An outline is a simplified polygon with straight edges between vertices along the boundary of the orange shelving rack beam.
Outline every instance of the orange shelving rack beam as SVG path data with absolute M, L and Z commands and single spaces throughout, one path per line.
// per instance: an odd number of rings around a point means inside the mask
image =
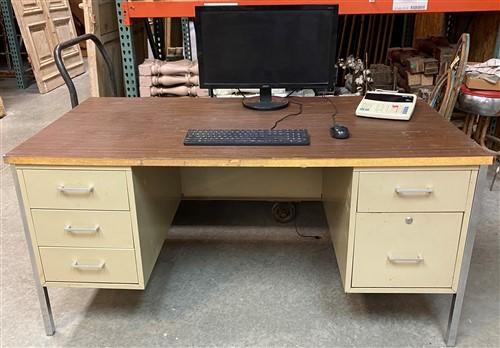
M 153 0 L 143 1 L 123 1 L 123 7 L 124 25 L 130 25 L 133 18 L 177 17 L 194 17 L 194 7 L 211 3 L 224 4 L 224 3 L 242 5 L 281 5 L 304 4 L 339 4 L 339 14 L 373 14 L 396 13 L 425 13 L 448 12 L 496 11 L 500 11 L 500 0 L 428 0 L 427 9 L 423 10 L 393 11 L 393 0 L 217 0 L 200 1 L 198 0 Z

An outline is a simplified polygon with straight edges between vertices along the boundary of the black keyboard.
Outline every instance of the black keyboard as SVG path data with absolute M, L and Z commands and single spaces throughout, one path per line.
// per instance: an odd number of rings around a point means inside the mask
M 203 145 L 207 146 L 220 145 L 250 146 L 287 145 L 291 146 L 304 145 L 310 145 L 310 140 L 309 135 L 306 129 L 282 129 L 278 130 L 260 129 L 189 129 L 184 140 L 184 145 Z

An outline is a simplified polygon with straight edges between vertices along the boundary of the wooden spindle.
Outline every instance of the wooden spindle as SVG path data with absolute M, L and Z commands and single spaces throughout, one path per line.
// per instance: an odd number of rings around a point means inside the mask
M 151 65 L 151 75 L 169 75 L 171 76 L 188 74 L 197 75 L 199 71 L 197 62 L 193 62 L 185 60 L 179 62 L 183 63 L 173 62 L 164 62 L 158 63 L 156 62 Z
M 168 94 L 168 95 L 185 96 L 207 96 L 208 94 L 207 90 L 198 88 L 200 86 L 194 86 L 190 87 L 186 86 L 178 86 L 176 87 L 167 88 L 157 87 L 151 87 L 151 96 L 158 96 Z
M 191 76 L 187 74 L 183 76 L 170 76 L 166 75 L 160 76 L 152 76 L 152 81 L 151 81 L 153 86 L 173 86 L 181 84 L 192 85 L 199 85 L 199 80 L 198 76 Z

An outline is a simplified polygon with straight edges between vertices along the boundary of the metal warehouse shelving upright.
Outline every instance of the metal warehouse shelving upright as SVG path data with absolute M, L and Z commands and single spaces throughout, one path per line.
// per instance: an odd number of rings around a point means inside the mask
M 18 88 L 23 89 L 27 88 L 30 82 L 26 72 L 21 53 L 21 49 L 16 28 L 15 19 L 11 3 L 11 0 L 0 0 L 0 9 L 2 13 L 2 17 L 4 22 L 5 30 L 8 40 L 8 47 L 9 53 L 14 69 Z

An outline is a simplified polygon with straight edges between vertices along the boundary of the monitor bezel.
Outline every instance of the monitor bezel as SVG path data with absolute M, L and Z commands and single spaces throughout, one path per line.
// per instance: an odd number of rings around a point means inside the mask
M 195 23 L 197 56 L 199 68 L 199 79 L 200 87 L 210 89 L 219 88 L 223 89 L 236 88 L 260 88 L 263 86 L 268 86 L 272 88 L 279 88 L 300 89 L 304 88 L 321 89 L 331 89 L 335 86 L 336 72 L 335 66 L 336 62 L 336 50 L 338 34 L 338 5 L 334 4 L 330 5 L 258 5 L 226 6 L 222 5 L 210 6 L 195 6 Z M 273 82 L 251 83 L 207 83 L 203 74 L 203 40 L 202 35 L 198 35 L 201 31 L 201 17 L 198 15 L 204 12 L 232 12 L 253 11 L 257 10 L 262 11 L 276 11 L 276 9 L 287 11 L 330 10 L 334 12 L 333 17 L 332 30 L 330 35 L 329 74 L 328 82 L 324 83 L 281 83 Z

